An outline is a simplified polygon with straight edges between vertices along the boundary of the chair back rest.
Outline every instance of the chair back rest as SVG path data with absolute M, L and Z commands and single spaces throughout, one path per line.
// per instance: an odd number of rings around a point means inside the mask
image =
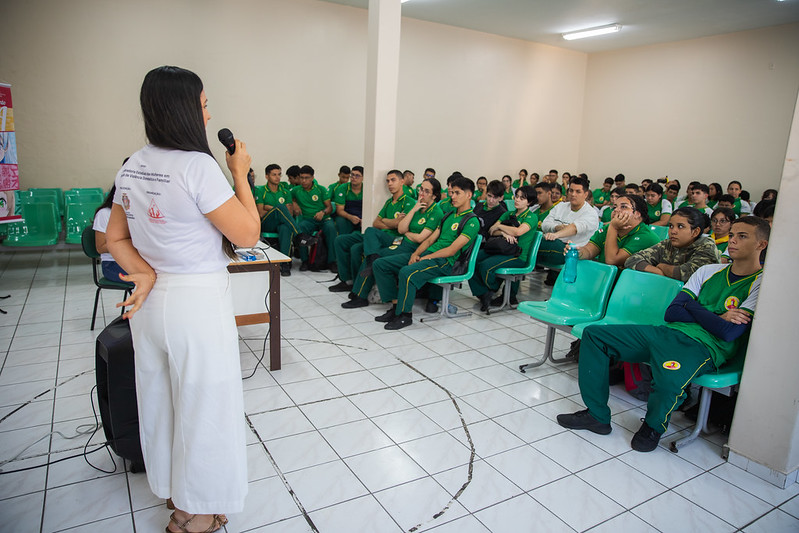
M 525 269 L 532 271 L 535 268 L 538 251 L 543 238 L 543 233 L 535 229 L 531 229 L 530 231 L 534 231 L 535 235 L 531 244 L 529 254 L 527 258 Z
M 91 226 L 84 229 L 81 235 L 81 243 L 84 254 L 91 259 L 99 259 L 100 255 L 96 248 L 95 233 Z
M 661 226 L 651 225 L 650 228 L 658 237 L 661 241 L 668 238 L 668 226 Z
M 565 268 L 561 271 L 553 288 L 552 294 L 548 304 L 575 311 L 593 316 L 601 317 L 604 313 L 617 270 L 616 266 L 603 264 L 595 261 L 582 260 L 577 262 L 577 277 L 574 283 L 565 283 L 564 278 Z
M 65 212 L 65 224 L 67 235 L 79 235 L 87 226 L 91 226 L 94 217 L 94 213 L 102 202 L 92 202 L 73 204 L 67 204 Z
M 483 237 L 479 233 L 475 238 L 474 244 L 471 249 L 470 253 L 471 253 L 466 274 L 469 278 L 474 273 L 476 265 L 477 258 L 482 241 Z
M 605 318 L 610 318 L 621 323 L 649 325 L 660 325 L 665 323 L 664 316 L 666 309 L 682 288 L 683 282 L 651 273 L 625 269 L 621 273 L 609 299 Z
M 513 212 L 516 210 L 515 205 L 515 203 L 513 199 L 506 199 L 505 202 L 508 211 Z
M 64 206 L 64 191 L 60 188 L 30 188 L 29 190 L 35 195 L 55 195 L 56 205 L 60 216 L 63 216 Z
M 57 239 L 60 232 L 60 222 L 54 202 L 48 202 L 40 201 L 38 202 L 26 203 L 22 205 L 22 215 L 27 236 L 53 239 Z
M 95 191 L 89 192 L 80 192 L 71 190 L 64 193 L 66 205 L 87 203 L 92 204 L 98 204 L 102 203 L 104 199 L 103 194 Z

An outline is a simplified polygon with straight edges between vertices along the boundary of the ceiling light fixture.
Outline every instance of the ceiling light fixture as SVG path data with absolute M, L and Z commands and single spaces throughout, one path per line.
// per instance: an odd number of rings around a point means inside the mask
M 619 32 L 622 26 L 618 23 L 609 25 L 572 32 L 562 34 L 562 37 L 566 40 L 572 40 L 579 39 L 612 33 Z

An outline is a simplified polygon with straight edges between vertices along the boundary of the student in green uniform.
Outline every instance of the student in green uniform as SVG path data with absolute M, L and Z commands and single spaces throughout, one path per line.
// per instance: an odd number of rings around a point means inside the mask
M 518 174 L 518 179 L 514 180 L 512 184 L 513 189 L 515 190 L 522 186 L 529 185 L 528 178 L 528 171 L 525 169 L 521 169 Z
M 349 174 L 349 182 L 334 189 L 334 196 L 332 200 L 335 206 L 335 212 L 336 214 L 335 223 L 337 231 L 339 237 L 356 231 L 360 232 L 362 211 L 363 191 L 363 167 L 359 166 L 354 166 Z
M 418 201 L 405 216 L 401 218 L 397 229 L 402 237 L 396 239 L 388 246 L 380 249 L 377 254 L 378 258 L 390 256 L 403 258 L 398 260 L 399 267 L 405 265 L 416 247 L 428 237 L 438 226 L 444 214 L 438 205 L 441 197 L 441 186 L 436 178 L 427 178 L 420 184 Z M 364 260 L 353 285 L 350 296 L 350 300 L 342 304 L 342 308 L 355 308 L 367 306 L 368 302 L 367 296 L 374 285 L 374 276 L 371 268 L 367 269 Z
M 729 182 L 727 189 L 727 194 L 731 195 L 734 198 L 733 209 L 737 217 L 743 214 L 751 214 L 751 208 L 747 202 L 742 202 L 740 196 L 742 189 L 741 181 L 733 180 Z
M 298 224 L 293 215 L 294 204 L 290 186 L 281 180 L 282 171 L 280 166 L 276 164 L 270 164 L 265 169 L 267 184 L 260 192 L 261 193 L 256 199 L 256 204 L 261 220 L 261 232 L 278 233 L 279 249 L 285 255 L 291 257 L 291 248 L 294 239 L 299 232 Z M 291 262 L 283 262 L 281 266 L 281 275 L 289 276 L 291 272 Z
M 300 170 L 300 166 L 296 165 L 292 165 L 286 169 L 286 175 L 290 188 L 301 185 L 299 176 Z M 296 212 L 294 215 L 296 216 Z
M 566 196 L 571 179 L 572 175 L 568 172 L 563 172 L 561 175 L 561 192 L 562 196 Z M 585 179 L 587 180 L 587 175 Z
M 736 218 L 734 211 L 730 208 L 719 207 L 714 211 L 711 217 L 711 226 L 712 230 L 710 235 L 720 252 L 725 252 L 727 248 L 729 240 L 729 235 L 732 224 Z
M 504 195 L 503 200 L 513 200 L 513 193 L 512 180 L 509 175 L 504 175 L 501 180 L 504 187 Z
M 497 180 L 493 180 L 487 186 L 486 200 L 477 202 L 473 210 L 474 214 L 481 220 L 481 233 L 485 240 L 488 236 L 488 232 L 493 225 L 504 213 L 508 211 L 506 203 L 503 199 L 504 188 L 501 182 Z
M 689 199 L 691 206 L 710 217 L 714 211 L 706 204 L 709 196 L 709 188 L 707 185 L 699 183 L 700 184 L 695 184 L 689 193 Z
M 527 263 L 533 240 L 538 229 L 538 217 L 529 210 L 530 205 L 536 198 L 535 189 L 529 185 L 520 187 L 516 192 L 514 198 L 515 211 L 506 211 L 489 229 L 490 236 L 503 239 L 510 243 L 516 243 L 522 252 L 517 256 L 495 254 L 491 255 L 481 250 L 478 256 L 475 273 L 469 281 L 469 286 L 473 295 L 480 299 L 481 311 L 489 313 L 493 294 L 498 290 L 501 282 L 496 276 L 496 270 L 502 268 L 523 268 Z M 512 298 L 518 291 L 518 284 L 514 283 L 511 292 Z
M 434 178 L 436 177 L 436 173 L 435 169 L 431 168 L 426 168 L 423 174 L 423 179 Z M 420 190 L 421 184 L 421 183 L 415 187 L 415 192 L 418 199 L 419 188 Z
M 447 178 L 446 189 L 442 193 L 442 199 L 439 204 L 442 211 L 445 215 L 455 210 L 451 200 L 449 197 L 449 191 L 452 181 L 461 175 L 458 173 L 454 173 Z
M 664 192 L 662 186 L 657 183 L 652 183 L 645 194 L 648 210 L 648 214 L 651 225 L 660 226 L 666 226 L 673 210 L 671 203 L 662 196 Z
M 599 208 L 610 203 L 610 194 L 614 184 L 613 178 L 607 177 L 604 181 L 602 187 L 594 190 L 593 193 L 593 205 L 598 208 Z
M 405 170 L 403 173 L 403 181 L 404 183 L 403 188 L 406 194 L 415 200 L 417 198 L 418 192 L 414 187 L 415 174 L 409 170 Z
M 542 181 L 534 186 L 536 197 L 536 204 L 530 209 L 537 217 L 537 229 L 540 229 L 541 224 L 554 206 L 555 204 L 552 199 L 552 191 L 556 186 L 546 181 Z
M 639 195 L 625 194 L 617 197 L 611 221 L 600 228 L 594 233 L 587 244 L 579 248 L 579 259 L 592 259 L 602 263 L 622 267 L 627 259 L 633 254 L 657 244 L 659 239 L 649 226 L 649 220 L 645 201 Z
M 487 187 L 488 182 L 486 176 L 482 176 L 477 179 L 476 185 L 476 189 L 475 194 L 473 198 L 475 202 L 479 202 L 485 200 L 486 193 Z
M 328 266 L 332 271 L 336 271 L 335 254 L 335 240 L 337 235 L 335 225 L 330 217 L 332 210 L 331 202 L 327 194 L 327 190 L 316 183 L 314 179 L 314 169 L 307 164 L 300 169 L 300 185 L 292 188 L 292 194 L 295 212 L 297 212 L 298 228 L 300 232 L 309 235 L 316 231 L 321 231 L 324 237 L 328 255 Z M 307 247 L 300 247 L 300 254 L 301 262 L 300 270 L 305 271 L 309 269 L 308 259 L 309 252 Z
M 599 215 L 600 221 L 602 223 L 606 223 L 610 222 L 615 205 L 615 201 L 621 196 L 625 194 L 624 188 L 617 188 L 611 191 L 610 202 L 609 204 L 601 208 Z
M 665 313 L 666 326 L 632 325 L 589 326 L 584 330 L 579 369 L 579 383 L 582 399 L 587 409 L 573 413 L 558 415 L 557 421 L 563 427 L 603 434 L 611 433 L 608 381 L 608 367 L 619 361 L 649 364 L 656 384 L 648 399 L 646 416 L 641 427 L 632 438 L 631 445 L 635 451 L 646 452 L 654 450 L 667 427 L 673 410 L 681 404 L 685 395 L 684 387 L 695 377 L 715 370 L 736 355 L 748 336 L 749 328 L 756 306 L 762 274 L 760 255 L 767 245 L 770 231 L 768 223 L 758 217 L 748 216 L 733 222 L 728 250 L 733 261 L 731 265 L 712 264 L 702 267 L 692 275 Z
M 458 175 L 450 184 L 450 198 L 456 211 L 444 216 L 440 226 L 415 249 L 405 266 L 398 268 L 392 261 L 393 255 L 376 260 L 373 266 L 374 275 L 383 302 L 396 302 L 390 311 L 375 320 L 386 322 L 385 329 L 392 330 L 404 328 L 412 323 L 412 308 L 417 290 L 424 286 L 432 278 L 449 275 L 455 261 L 460 255 L 465 246 L 477 236 L 480 228 L 479 220 L 472 213 L 471 202 L 474 191 L 474 183 L 469 179 Z
M 338 176 L 338 180 L 330 184 L 327 188 L 328 196 L 331 200 L 335 199 L 337 190 L 342 187 L 349 183 L 351 175 L 351 171 L 350 167 L 346 165 L 342 165 L 339 170 Z
M 723 190 L 721 184 L 715 182 L 708 185 L 709 191 L 708 206 L 714 209 L 716 208 L 719 200 L 723 193 Z

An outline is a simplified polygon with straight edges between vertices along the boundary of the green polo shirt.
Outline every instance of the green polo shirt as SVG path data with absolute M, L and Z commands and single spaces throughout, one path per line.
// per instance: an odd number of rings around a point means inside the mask
M 410 197 L 411 198 L 416 199 L 418 196 L 415 190 L 408 186 L 407 185 L 403 185 L 403 191 L 405 195 Z
M 326 189 L 314 182 L 311 188 L 307 191 L 300 185 L 293 187 L 291 191 L 293 198 L 300 208 L 301 216 L 311 218 L 318 212 L 325 210 L 325 201 L 329 199 L 328 193 Z
M 472 209 L 468 209 L 459 214 L 454 212 L 446 216 L 442 219 L 440 236 L 426 251 L 431 253 L 450 246 L 456 239 L 459 235 L 458 228 L 464 217 L 473 213 Z M 480 225 L 479 219 L 475 216 L 466 223 L 461 234 L 466 236 L 470 241 L 476 237 L 479 233 Z M 447 259 L 448 265 L 453 265 L 466 246 Z
M 604 204 L 610 197 L 610 191 L 606 191 L 601 188 L 599 188 L 593 191 L 593 198 L 595 206 L 600 206 Z
M 328 198 L 333 202 L 336 197 L 336 195 L 339 189 L 349 185 L 349 181 L 342 183 L 337 181 L 327 186 Z
M 404 193 L 395 201 L 391 198 L 387 199 L 377 216 L 383 219 L 392 219 L 396 218 L 400 212 L 407 213 L 413 206 L 416 202 Z M 393 229 L 386 229 L 385 231 L 390 234 L 395 236 L 399 235 L 398 231 Z
M 444 215 L 437 202 L 426 208 L 425 211 L 419 210 L 414 213 L 411 220 L 408 231 L 416 234 L 421 233 L 425 228 L 435 231 Z M 413 242 L 406 235 L 405 239 L 409 242 Z
M 443 213 L 446 214 L 455 210 L 454 206 L 453 206 L 450 198 L 444 198 L 439 202 L 439 206 Z
M 284 205 L 292 202 L 293 198 L 290 185 L 286 182 L 280 182 L 277 187 L 277 191 L 273 192 L 268 184 L 260 190 L 260 195 L 256 197 L 256 204 L 268 205 L 274 207 L 278 205 Z
M 518 238 L 518 244 L 521 249 L 520 259 L 527 261 L 530 251 L 538 226 L 538 218 L 535 213 L 530 211 L 528 208 L 521 215 L 517 215 L 516 218 L 520 226 L 527 225 L 529 229 Z M 498 220 L 500 224 L 508 220 L 516 214 L 516 210 L 503 213 Z
M 624 250 L 631 255 L 645 249 L 657 244 L 660 240 L 647 224 L 640 223 L 625 235 L 617 238 L 618 246 L 620 250 Z M 608 223 L 596 231 L 589 241 L 598 247 L 600 251 L 598 256 L 593 259 L 601 263 L 605 263 L 605 252 L 604 248 L 606 240 Z
M 536 229 L 540 230 L 542 222 L 547 216 L 553 207 L 558 204 L 555 203 L 549 208 L 545 210 L 537 209 L 535 211 L 531 211 L 537 218 L 537 227 Z
M 351 184 L 347 183 L 345 187 L 337 187 L 335 190 L 335 195 L 332 201 L 336 204 L 342 205 L 346 205 L 347 201 L 363 201 L 363 187 L 361 187 L 361 191 L 359 193 L 355 193 L 352 189 Z

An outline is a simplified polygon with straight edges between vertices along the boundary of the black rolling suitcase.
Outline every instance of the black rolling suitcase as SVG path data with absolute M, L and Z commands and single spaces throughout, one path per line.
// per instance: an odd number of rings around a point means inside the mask
M 131 462 L 130 472 L 144 472 L 144 464 L 140 441 L 135 382 L 134 354 L 130 329 L 128 321 L 118 317 L 107 326 L 96 338 L 96 376 L 98 401 L 102 423 L 106 438 L 112 449 L 119 456 Z

